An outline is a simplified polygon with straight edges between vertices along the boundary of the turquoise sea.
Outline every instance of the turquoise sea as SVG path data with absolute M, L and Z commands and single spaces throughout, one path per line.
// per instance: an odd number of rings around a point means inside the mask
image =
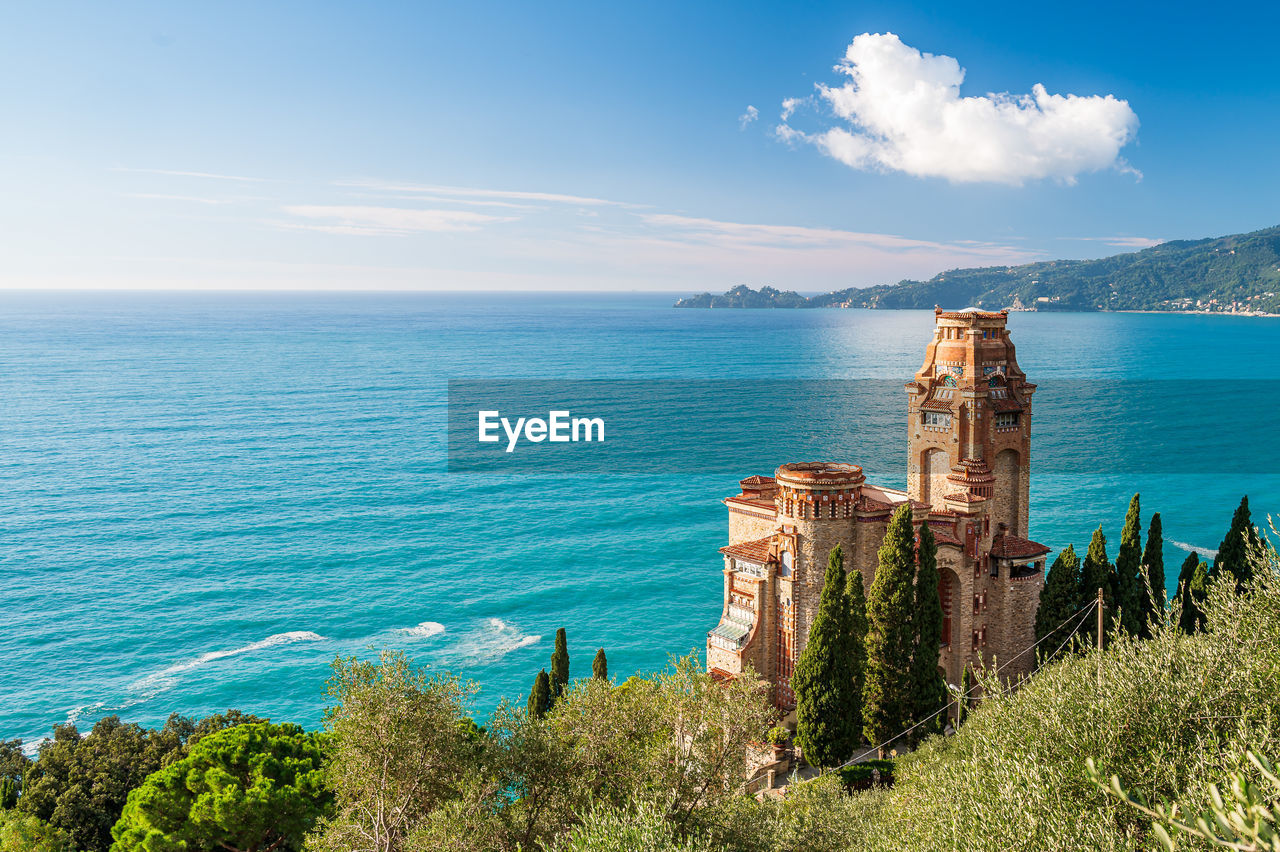
M 449 379 L 621 379 L 713 381 L 871 379 L 905 382 L 921 364 L 932 312 L 673 310 L 671 295 L 207 294 L 9 294 L 0 295 L 0 738 L 37 739 L 68 719 L 86 728 L 104 714 L 157 725 L 171 712 L 203 714 L 231 707 L 314 726 L 320 723 L 327 666 L 335 656 L 392 647 L 476 681 L 481 716 L 503 697 L 521 700 L 538 668 L 546 665 L 556 627 L 568 628 L 574 676 L 587 675 L 596 647 L 605 647 L 614 675 L 661 668 L 670 654 L 701 648 L 719 613 L 725 510 L 719 501 L 746 476 L 830 442 L 832 460 L 862 462 L 872 480 L 901 487 L 906 476 L 879 434 L 863 458 L 857 412 L 827 418 L 819 435 L 798 419 L 794 443 L 770 429 L 738 471 L 699 468 L 696 447 L 680 447 L 651 465 L 541 475 L 450 472 L 446 462 L 446 393 Z M 1034 466 L 1042 444 L 1033 445 L 1032 535 L 1049 545 L 1082 547 L 1101 522 L 1115 551 L 1128 497 L 1141 490 L 1145 517 L 1162 512 L 1170 583 L 1188 547 L 1216 548 L 1241 494 L 1249 493 L 1256 520 L 1280 508 L 1271 377 L 1280 330 L 1274 319 L 1213 316 L 1022 313 L 1008 320 L 1023 369 L 1048 394 L 1055 382 L 1117 395 L 1106 416 L 1084 416 L 1075 425 L 1087 446 L 1106 447 L 1147 419 L 1173 418 L 1150 406 L 1131 412 L 1115 388 L 1156 380 L 1210 388 L 1250 379 L 1258 396 L 1231 392 L 1232 419 L 1215 403 L 1160 424 L 1168 439 L 1132 450 L 1123 470 Z M 1199 448 L 1224 439 L 1245 462 L 1221 466 Z M 1253 420 L 1247 412 L 1261 400 L 1271 407 Z

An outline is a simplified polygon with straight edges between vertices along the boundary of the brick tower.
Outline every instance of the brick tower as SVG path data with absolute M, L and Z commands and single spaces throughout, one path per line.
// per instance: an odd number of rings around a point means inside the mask
M 1027 539 L 1031 402 L 1034 387 L 1018 367 L 1006 327 L 1007 314 L 970 310 L 936 313 L 934 337 L 927 346 L 924 365 L 908 385 L 908 489 L 903 491 L 867 482 L 860 467 L 849 463 L 798 462 L 779 465 L 773 477 L 757 475 L 739 481 L 741 492 L 724 499 L 729 515 L 729 545 L 722 547 L 724 588 L 720 623 L 708 633 L 707 666 L 714 677 L 734 678 L 749 668 L 773 687 L 774 700 L 785 710 L 795 707 L 789 681 L 817 610 L 830 549 L 841 544 L 846 572 L 858 571 L 869 589 L 878 567 L 877 553 L 893 511 L 908 503 L 915 526 L 928 524 L 938 545 L 939 595 L 944 614 L 939 666 L 948 683 L 959 684 L 964 668 L 1000 661 L 1003 677 L 1015 679 L 1031 671 L 1034 620 L 1049 547 Z
M 960 492 L 991 499 L 990 520 L 1015 535 L 1024 536 L 1028 533 L 1028 510 L 1032 397 L 1035 389 L 1019 368 L 1006 326 L 1007 312 L 990 313 L 971 310 L 947 313 L 935 308 L 936 321 L 934 338 L 927 346 L 924 364 L 907 386 L 909 451 L 908 490 L 911 498 L 941 509 L 945 495 Z

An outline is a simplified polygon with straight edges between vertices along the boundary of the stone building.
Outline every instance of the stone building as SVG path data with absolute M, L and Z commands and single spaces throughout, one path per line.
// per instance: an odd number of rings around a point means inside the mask
M 740 481 L 740 493 L 725 499 L 729 517 L 729 544 L 720 550 L 724 557 L 724 599 L 720 623 L 708 633 L 707 666 L 716 677 L 734 677 L 749 666 L 775 688 L 775 701 L 785 709 L 795 706 L 789 680 L 817 610 L 829 552 L 838 543 L 843 546 L 846 570 L 859 570 L 868 592 L 877 566 L 877 553 L 892 512 L 909 501 L 915 524 L 928 523 L 938 543 L 939 590 L 944 616 L 940 664 L 948 683 L 958 684 L 964 665 L 1014 660 L 1003 674 L 1014 677 L 1031 671 L 1032 654 L 1013 658 L 1034 642 L 1033 626 L 1049 548 L 1027 538 L 1032 400 L 1035 389 L 1018 366 L 1006 326 L 1007 314 L 968 309 L 956 312 L 936 311 L 936 326 L 922 367 L 906 385 L 908 462 L 906 492 L 869 483 L 855 464 L 814 462 L 782 464 L 772 477 L 756 475 Z

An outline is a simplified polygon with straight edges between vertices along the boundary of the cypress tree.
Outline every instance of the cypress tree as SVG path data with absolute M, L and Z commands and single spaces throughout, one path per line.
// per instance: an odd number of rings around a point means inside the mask
M 1139 494 L 1134 494 L 1129 505 L 1121 535 L 1121 541 L 1115 565 L 1116 581 L 1116 602 L 1122 628 L 1131 635 L 1138 635 L 1143 620 L 1140 587 L 1143 583 L 1141 570 L 1140 511 Z
M 850 722 L 855 748 L 861 743 L 864 724 L 863 699 L 865 690 L 867 657 L 866 646 L 867 623 L 866 600 L 862 575 L 857 569 L 847 572 L 845 582 L 845 597 L 849 622 L 848 639 L 848 654 L 851 662 L 852 682 Z
M 964 721 L 967 715 L 969 706 L 969 693 L 972 689 L 970 671 L 969 667 L 966 665 L 963 670 L 959 687 L 959 695 L 957 705 L 955 726 L 958 730 L 959 725 Z
M 1209 565 L 1201 560 L 1196 552 L 1190 552 L 1180 568 L 1177 593 L 1176 597 L 1180 605 L 1179 627 L 1181 631 L 1189 635 L 1203 630 L 1206 619 L 1201 604 L 1207 595 L 1209 579 Z
M 943 612 L 939 592 L 940 579 L 936 555 L 936 542 L 927 522 L 920 525 L 913 620 L 915 639 L 911 666 L 912 722 L 924 724 L 912 731 L 911 740 L 916 743 L 931 734 L 941 733 L 946 718 L 939 712 L 945 708 L 948 701 L 948 694 L 945 680 L 938 670 L 941 642 Z
M 1107 557 L 1105 536 L 1100 526 L 1093 535 L 1082 566 L 1080 601 L 1084 605 L 1094 600 L 1098 589 L 1102 589 L 1106 617 L 1104 623 L 1110 625 L 1114 623 L 1116 602 L 1116 577 L 1114 569 Z M 1085 618 L 1084 632 L 1092 644 L 1097 642 L 1096 618 Z
M 1140 587 L 1142 621 L 1140 625 L 1139 636 L 1150 639 L 1152 624 L 1162 622 L 1167 602 L 1167 594 L 1163 560 L 1163 543 L 1161 517 L 1159 513 L 1154 513 L 1151 519 L 1142 559 L 1143 571 L 1143 581 Z
M 555 637 L 555 646 L 551 659 L 550 688 L 551 702 L 553 703 L 563 696 L 567 690 L 569 679 L 569 655 L 567 649 L 567 635 L 564 627 L 557 629 Z
M 910 505 L 905 503 L 893 515 L 878 553 L 878 565 L 868 598 L 867 669 L 864 702 L 864 730 L 868 741 L 879 743 L 898 735 L 907 727 L 911 712 L 911 663 L 914 640 L 912 613 L 914 606 L 914 541 Z
M 593 660 L 592 667 L 592 674 L 593 678 L 601 680 L 608 680 L 607 660 L 604 649 L 599 648 Z
M 545 669 L 541 669 L 536 678 L 528 700 L 527 711 L 530 718 L 541 719 L 551 706 L 550 693 L 550 680 Z
M 1047 573 L 1045 584 L 1041 591 L 1035 619 L 1035 637 L 1037 642 L 1044 640 L 1049 647 L 1047 653 L 1051 653 L 1067 639 L 1072 626 L 1063 624 L 1079 611 L 1082 583 L 1080 572 L 1080 561 L 1071 544 L 1064 551 L 1060 552 Z
M 1202 560 L 1197 565 L 1189 586 L 1189 599 L 1192 604 L 1193 620 L 1192 626 L 1195 632 L 1204 632 L 1207 621 L 1207 617 L 1203 608 L 1203 603 L 1207 597 L 1209 585 L 1211 581 L 1210 574 L 1211 569 L 1209 563 Z
M 815 766 L 836 766 L 851 757 L 857 745 L 857 733 L 851 724 L 857 697 L 853 694 L 854 676 L 849 650 L 850 622 L 845 592 L 846 581 L 841 547 L 837 545 L 830 554 L 817 612 L 811 624 L 806 644 L 796 664 L 791 680 L 791 686 L 796 698 L 797 727 L 796 739 L 803 750 L 805 759 Z
M 1247 495 L 1242 499 L 1232 518 L 1230 529 L 1221 543 L 1210 575 L 1215 579 L 1225 572 L 1229 573 L 1234 579 L 1236 591 L 1240 592 L 1252 577 L 1253 571 L 1249 556 L 1249 547 L 1254 541 L 1257 535 L 1252 525 Z

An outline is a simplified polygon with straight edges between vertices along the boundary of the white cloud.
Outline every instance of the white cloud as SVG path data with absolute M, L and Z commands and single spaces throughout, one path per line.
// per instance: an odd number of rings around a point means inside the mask
M 417 232 L 451 232 L 474 231 L 486 225 L 510 221 L 517 217 L 500 217 L 469 211 L 368 206 L 295 205 L 284 207 L 286 213 L 309 220 L 328 220 L 314 223 L 308 222 L 277 223 L 287 227 L 350 235 L 404 235 Z
M 597 198 L 553 193 L 487 189 L 436 185 L 423 185 L 364 179 L 336 181 L 337 186 L 354 187 L 406 194 L 429 194 L 463 198 L 500 199 L 520 201 L 534 201 L 591 206 L 606 206 L 633 207 L 637 205 Z
M 1094 242 L 1098 242 L 1112 247 L 1139 249 L 1147 248 L 1162 244 L 1166 240 L 1134 236 L 1108 236 L 1106 237 L 1069 237 L 1065 239 Z
M 854 168 L 904 172 L 917 177 L 940 177 L 955 182 L 991 182 L 1019 185 L 1029 180 L 1049 178 L 1071 184 L 1078 174 L 1112 168 L 1137 174 L 1118 154 L 1136 135 L 1139 120 L 1127 102 L 1110 95 L 1053 95 L 1037 83 L 1030 94 L 989 94 L 979 97 L 961 97 L 960 90 L 966 71 L 950 56 L 923 53 L 902 43 L 895 34 L 863 34 L 854 38 L 836 69 L 850 79 L 839 88 L 818 84 L 818 95 L 846 125 L 807 134 L 783 124 L 776 129 L 780 139 L 809 141 L 830 156 Z M 783 101 L 783 121 L 794 111 L 796 99 Z
M 745 112 L 739 116 L 739 121 L 740 129 L 745 129 L 747 125 L 755 121 L 759 115 L 758 109 L 752 105 L 748 105 Z
M 794 113 L 797 107 L 809 100 L 809 98 L 800 98 L 794 97 L 783 100 L 780 116 L 782 121 L 788 120 Z
M 170 176 L 222 180 L 240 182 L 265 182 L 271 179 L 263 178 L 231 175 L 194 171 L 173 170 L 148 168 L 114 167 L 112 171 L 152 174 Z

